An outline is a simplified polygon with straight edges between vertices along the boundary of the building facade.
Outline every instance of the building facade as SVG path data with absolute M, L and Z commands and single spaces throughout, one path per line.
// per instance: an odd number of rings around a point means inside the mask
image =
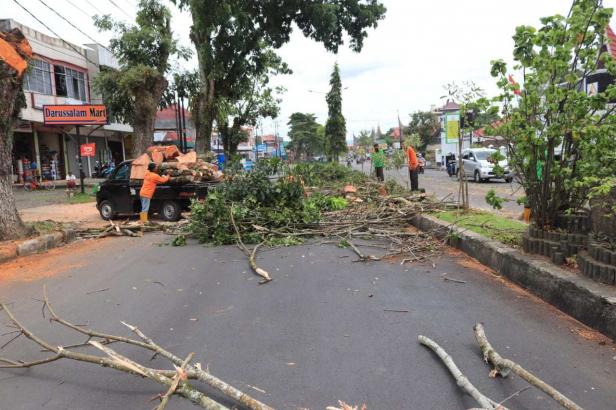
M 101 98 L 92 92 L 92 80 L 99 71 L 101 65 L 117 68 L 117 63 L 109 51 L 95 44 L 84 48 L 44 34 L 10 19 L 2 19 L 0 23 L 0 29 L 5 32 L 17 27 L 28 40 L 34 53 L 25 76 L 23 86 L 26 103 L 26 107 L 21 110 L 19 120 L 14 129 L 13 159 L 14 179 L 21 182 L 27 176 L 33 160 L 36 164 L 36 171 L 45 179 L 63 179 L 69 171 L 78 174 L 79 165 L 78 161 L 79 145 L 85 143 L 96 143 L 96 157 L 83 159 L 83 169 L 86 177 L 91 177 L 97 161 L 104 162 L 113 160 L 117 162 L 125 158 L 125 143 L 132 130 L 128 125 L 110 123 L 102 126 L 80 126 L 81 137 L 77 138 L 75 126 L 45 126 L 43 119 L 43 105 L 68 104 L 73 105 L 102 102 Z

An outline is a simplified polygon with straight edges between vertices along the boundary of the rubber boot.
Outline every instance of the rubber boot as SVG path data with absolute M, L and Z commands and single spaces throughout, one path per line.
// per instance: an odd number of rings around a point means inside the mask
M 140 222 L 144 224 L 148 222 L 148 212 L 140 212 Z

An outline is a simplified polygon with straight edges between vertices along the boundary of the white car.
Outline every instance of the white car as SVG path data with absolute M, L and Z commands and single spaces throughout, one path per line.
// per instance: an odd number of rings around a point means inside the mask
M 513 174 L 510 169 L 506 159 L 499 161 L 499 165 L 504 169 L 504 174 L 501 176 L 497 176 L 494 171 L 495 163 L 489 159 L 498 150 L 486 148 L 474 148 L 472 149 L 466 149 L 462 151 L 462 156 L 464 171 L 466 178 L 472 178 L 476 182 L 483 182 L 492 179 L 497 179 L 501 178 L 510 183 L 513 179 Z

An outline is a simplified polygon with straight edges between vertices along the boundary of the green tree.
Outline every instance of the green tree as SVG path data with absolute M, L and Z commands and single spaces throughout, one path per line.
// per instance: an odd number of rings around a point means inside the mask
M 25 107 L 26 103 L 22 88 L 24 72 L 20 73 L 0 59 L 0 183 L 0 240 L 14 239 L 26 234 L 27 231 L 21 220 L 16 208 L 13 190 L 12 148 L 13 142 L 13 129 L 21 108 Z M 20 30 L 15 29 L 7 33 L 3 33 L 2 37 L 9 45 L 21 43 L 28 44 Z M 27 62 L 30 56 L 23 48 L 15 47 L 19 55 Z
M 249 80 L 266 71 L 263 62 L 271 48 L 278 49 L 288 42 L 295 23 L 305 36 L 322 43 L 328 51 L 337 52 L 347 33 L 352 50 L 359 52 L 362 48 L 364 39 L 367 35 L 367 28 L 376 27 L 378 21 L 384 17 L 385 8 L 378 0 L 321 0 L 309 2 L 289 0 L 174 0 L 180 7 L 188 9 L 192 15 L 191 39 L 196 48 L 201 82 L 201 94 L 198 100 L 201 121 L 197 124 L 197 151 L 209 150 L 212 127 L 218 115 L 219 100 L 236 101 Z
M 237 99 L 222 99 L 219 104 L 217 121 L 225 152 L 231 155 L 236 154 L 238 143 L 247 141 L 248 134 L 242 131 L 243 126 L 255 126 L 260 118 L 276 118 L 280 112 L 281 95 L 286 91 L 284 87 L 273 87 L 269 85 L 270 75 L 286 74 L 290 71 L 274 52 L 270 50 L 270 58 L 264 61 L 269 70 L 254 75 L 250 82 L 246 82 L 244 88 L 238 91 Z
M 501 60 L 493 61 L 491 73 L 496 79 L 501 92 L 497 100 L 502 109 L 503 125 L 497 130 L 509 143 L 511 164 L 520 177 L 532 215 L 533 222 L 539 226 L 553 226 L 558 212 L 578 209 L 586 203 L 590 195 L 616 174 L 615 154 L 616 150 L 616 118 L 613 114 L 616 107 L 609 102 L 616 100 L 616 86 L 612 84 L 594 93 L 587 93 L 583 86 L 585 78 L 599 69 L 604 69 L 612 76 L 616 75 L 616 65 L 606 47 L 607 41 L 605 32 L 612 14 L 612 9 L 604 8 L 600 0 L 575 0 L 567 16 L 557 15 L 541 18 L 542 27 L 520 26 L 515 29 L 513 54 L 516 66 L 522 73 L 523 88 L 509 75 L 507 65 Z
M 339 67 L 336 62 L 330 80 L 330 84 L 331 88 L 326 97 L 328 108 L 328 118 L 325 127 L 327 154 L 330 160 L 337 162 L 340 154 L 347 151 L 346 134 L 346 122 L 342 112 L 342 86 L 340 76 Z
M 367 130 L 363 130 L 359 132 L 357 139 L 357 144 L 359 147 L 368 148 L 372 146 L 373 142 L 371 134 L 371 132 Z
M 132 156 L 139 156 L 152 143 L 156 113 L 168 84 L 165 76 L 170 68 L 169 57 L 179 52 L 184 56 L 187 52 L 178 48 L 171 31 L 171 15 L 169 9 L 157 0 L 140 0 L 136 18 L 136 25 L 128 25 L 123 22 L 115 21 L 108 15 L 94 17 L 95 25 L 102 31 L 112 31 L 115 36 L 110 42 L 110 48 L 119 61 L 121 68 L 117 70 L 110 69 L 102 70 L 94 79 L 94 88 L 102 94 L 105 103 L 116 118 L 132 125 L 134 131 L 133 136 Z
M 289 130 L 288 135 L 291 140 L 289 148 L 294 151 L 297 159 L 308 159 L 316 155 L 324 154 L 325 137 L 324 136 L 324 127 L 317 123 L 315 114 L 302 113 L 296 112 L 291 115 L 288 122 Z
M 440 123 L 438 118 L 432 111 L 416 111 L 410 115 L 410 120 L 408 128 L 409 133 L 418 135 L 420 139 L 420 144 L 416 147 L 424 149 L 427 145 L 440 142 Z

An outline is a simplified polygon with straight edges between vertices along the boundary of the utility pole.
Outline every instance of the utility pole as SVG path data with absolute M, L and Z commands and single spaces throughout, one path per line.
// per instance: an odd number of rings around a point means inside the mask
M 83 164 L 82 160 L 81 151 L 80 128 L 80 125 L 76 125 L 76 131 L 78 150 L 78 160 L 80 179 L 80 185 L 81 193 L 83 194 L 85 193 L 84 180 Z
M 183 91 L 180 96 L 180 100 L 181 112 L 180 110 L 181 118 L 181 137 L 182 153 L 186 153 L 187 149 L 186 132 L 186 124 L 185 111 L 184 100 Z
M 174 112 L 176 125 L 176 133 L 178 137 L 180 144 L 180 149 L 184 154 L 184 150 L 182 145 L 181 130 L 181 123 L 179 107 L 179 99 L 177 89 L 174 94 L 175 104 Z

